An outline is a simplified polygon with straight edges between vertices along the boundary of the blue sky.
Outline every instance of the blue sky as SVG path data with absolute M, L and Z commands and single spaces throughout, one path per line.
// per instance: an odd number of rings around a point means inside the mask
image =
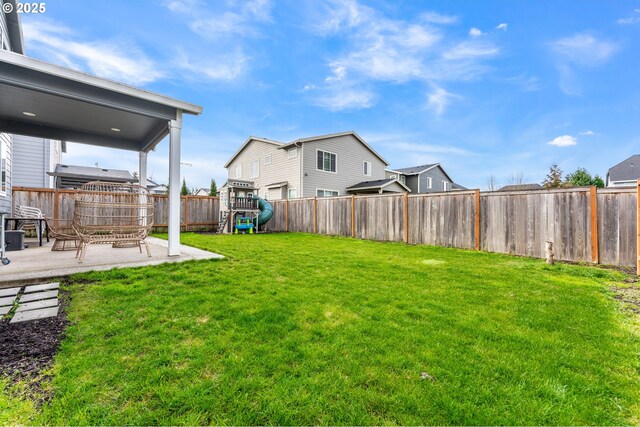
M 541 182 L 552 163 L 558 163 L 566 173 L 580 166 L 604 176 L 608 168 L 640 150 L 640 1 L 398 1 L 296 0 L 201 1 L 197 0 L 125 1 L 47 0 L 44 15 L 21 15 L 28 55 L 202 105 L 205 112 L 199 117 L 186 116 L 183 136 L 183 175 L 190 187 L 207 186 L 212 177 L 222 184 L 227 176 L 223 164 L 250 134 L 282 141 L 354 129 L 396 168 L 439 161 L 458 184 L 473 188 L 486 188 L 489 175 L 504 185 L 515 174 L 523 174 L 529 182 Z M 71 144 L 65 163 L 137 170 L 137 154 Z M 167 182 L 167 141 L 149 156 L 149 171 L 156 180 Z

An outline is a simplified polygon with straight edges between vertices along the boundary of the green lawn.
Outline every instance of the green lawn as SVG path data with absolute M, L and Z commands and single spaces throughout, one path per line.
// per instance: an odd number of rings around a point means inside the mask
M 40 409 L 0 391 L 0 407 L 10 408 L 17 422 L 56 424 L 283 424 L 531 424 L 627 424 L 640 422 L 639 354 L 638 321 L 621 311 L 609 288 L 626 278 L 620 273 L 588 267 L 563 265 L 547 266 L 543 261 L 460 250 L 298 234 L 215 236 L 186 234 L 182 242 L 227 255 L 225 260 L 192 262 L 80 275 L 72 285 L 69 318 L 72 322 L 53 369 L 52 401 Z

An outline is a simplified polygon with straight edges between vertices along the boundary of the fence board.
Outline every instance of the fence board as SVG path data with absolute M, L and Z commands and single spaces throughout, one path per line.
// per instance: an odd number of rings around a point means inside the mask
M 635 189 L 609 189 L 605 191 L 598 190 L 598 215 L 599 255 L 601 264 L 636 266 L 637 248 L 636 236 L 637 208 L 637 193 Z
M 351 209 L 352 197 L 345 197 L 317 198 L 317 233 L 322 234 L 344 236 L 351 236 Z
M 311 233 L 313 232 L 314 204 L 314 198 L 308 199 L 295 199 L 289 200 L 289 231 L 294 232 L 306 232 Z
M 398 195 L 386 195 L 364 196 L 355 197 L 355 237 L 363 239 L 382 241 L 403 241 L 404 235 L 404 228 L 403 215 L 404 205 L 403 194 Z

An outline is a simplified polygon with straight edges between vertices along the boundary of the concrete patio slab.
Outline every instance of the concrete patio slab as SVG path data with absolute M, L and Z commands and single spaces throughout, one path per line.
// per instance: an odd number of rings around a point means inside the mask
M 52 299 L 48 299 L 20 304 L 19 304 L 15 312 L 19 312 L 39 309 L 58 306 L 58 298 L 54 298 Z
M 22 295 L 19 300 L 19 303 L 24 303 L 28 302 L 41 300 L 53 298 L 57 298 L 58 294 L 58 290 L 51 290 L 53 291 L 48 291 Z
M 59 289 L 59 282 L 52 282 L 54 283 L 49 283 L 37 285 L 26 286 L 24 290 L 24 294 L 28 293 L 44 291 L 49 290 Z
M 44 309 L 27 311 L 16 313 L 11 320 L 10 323 L 16 323 L 26 321 L 42 319 L 44 318 L 57 316 L 60 307 L 53 307 L 51 308 L 46 308 Z
M 182 245 L 180 256 L 168 257 L 167 252 L 168 241 L 150 237 L 146 240 L 150 246 L 152 257 L 148 257 L 145 250 L 142 254 L 137 247 L 127 248 L 113 248 L 109 245 L 89 245 L 84 263 L 79 263 L 75 257 L 75 251 L 51 251 L 52 242 L 39 247 L 36 240 L 29 241 L 29 248 L 25 250 L 8 252 L 7 256 L 11 261 L 10 265 L 0 266 L 0 288 L 22 284 L 30 284 L 83 272 L 110 270 L 114 268 L 121 268 L 138 267 L 168 263 L 210 259 L 223 259 L 222 255 Z
M 8 297 L 0 298 L 0 306 L 12 306 L 16 298 L 14 297 L 16 296 L 12 296 Z
M 20 287 L 14 287 L 12 288 L 0 289 L 0 297 L 5 297 L 14 296 L 18 294 L 20 289 Z

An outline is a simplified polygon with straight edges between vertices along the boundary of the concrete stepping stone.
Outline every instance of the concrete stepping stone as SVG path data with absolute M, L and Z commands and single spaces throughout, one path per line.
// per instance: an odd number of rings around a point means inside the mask
M 49 299 L 19 304 L 15 312 L 19 312 L 32 310 L 53 307 L 58 306 L 58 298 Z
M 0 307 L 3 306 L 12 306 L 16 298 L 16 296 L 9 296 L 11 297 L 6 297 L 0 298 Z
M 15 323 L 40 319 L 57 316 L 60 307 L 49 307 L 51 308 L 46 308 L 35 310 L 24 311 L 16 313 L 11 320 L 10 323 Z
M 51 283 L 35 285 L 26 286 L 24 292 L 25 294 L 28 293 L 44 291 L 59 289 L 59 282 L 53 282 L 55 283 Z
M 11 311 L 12 307 L 13 306 L 3 306 L 5 307 L 0 307 L 0 316 L 3 316 L 7 314 Z
M 0 289 L 0 297 L 4 297 L 13 296 L 17 295 L 19 293 L 20 287 L 12 287 L 14 288 L 10 288 Z
M 24 294 L 19 298 L 19 303 L 23 303 L 28 302 L 53 298 L 56 298 L 58 295 L 58 290 L 50 290 L 52 291 L 39 292 L 28 294 Z

